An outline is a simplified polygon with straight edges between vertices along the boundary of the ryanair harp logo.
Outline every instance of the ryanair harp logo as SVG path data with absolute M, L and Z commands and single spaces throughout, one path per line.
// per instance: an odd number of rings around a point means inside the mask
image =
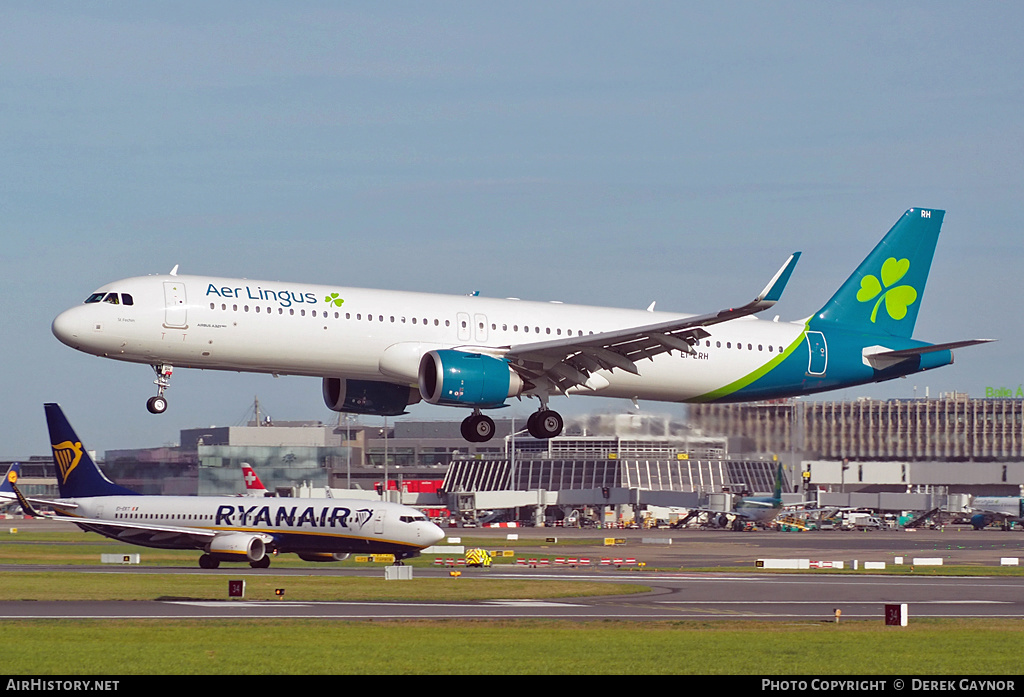
M 72 443 L 71 441 L 65 441 L 61 443 L 51 445 L 54 455 L 54 459 L 62 479 L 62 483 L 67 483 L 68 478 L 71 473 L 80 462 L 83 452 L 83 447 L 81 442 Z

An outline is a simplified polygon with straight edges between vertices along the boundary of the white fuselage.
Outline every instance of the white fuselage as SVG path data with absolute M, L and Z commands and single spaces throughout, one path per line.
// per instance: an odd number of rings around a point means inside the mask
M 63 343 L 88 353 L 126 361 L 186 367 L 383 381 L 414 386 L 421 356 L 430 349 L 455 348 L 499 355 L 502 348 L 646 325 L 687 315 L 527 301 L 191 276 L 148 276 L 127 279 L 103 286 L 92 297 L 117 293 L 118 304 L 98 299 L 65 311 L 53 321 L 53 332 Z M 804 323 L 783 323 L 744 318 L 714 326 L 711 337 L 699 341 L 692 356 L 675 350 L 639 363 L 639 376 L 620 370 L 598 370 L 586 387 L 574 388 L 573 393 L 679 402 L 694 399 L 757 371 L 803 337 Z
M 415 552 L 444 539 L 444 532 L 415 509 L 392 503 L 342 499 L 318 499 L 172 496 L 139 496 L 101 496 L 62 500 L 76 505 L 66 510 L 66 515 L 90 520 L 90 529 L 103 528 L 97 521 L 109 521 L 120 527 L 96 531 L 125 541 L 152 547 L 197 548 L 202 538 L 188 539 L 188 529 L 207 534 L 246 533 L 273 537 L 278 551 L 300 553 Z M 131 526 L 138 526 L 136 533 Z

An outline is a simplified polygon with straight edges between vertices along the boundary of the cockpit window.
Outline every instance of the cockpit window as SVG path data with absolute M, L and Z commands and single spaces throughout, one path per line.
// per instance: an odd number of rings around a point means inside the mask
M 419 521 L 425 521 L 427 520 L 426 516 L 422 515 L 404 515 L 400 517 L 400 522 L 411 523 Z
M 86 304 L 97 303 L 102 301 L 113 305 L 121 304 L 130 306 L 134 304 L 133 298 L 130 294 L 124 293 L 120 294 L 111 292 L 110 293 L 102 292 L 91 294 L 85 301 Z

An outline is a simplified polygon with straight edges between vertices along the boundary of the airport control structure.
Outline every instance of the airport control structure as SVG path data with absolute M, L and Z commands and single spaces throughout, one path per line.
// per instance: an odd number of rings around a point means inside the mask
M 148 494 L 228 495 L 243 492 L 241 464 L 249 463 L 270 492 L 281 496 L 382 498 L 421 508 L 434 518 L 450 524 L 593 525 L 694 524 L 742 528 L 743 517 L 735 514 L 745 498 L 772 494 L 779 474 L 782 504 L 820 511 L 861 510 L 919 523 L 966 520 L 976 497 L 1002 497 L 1012 502 L 1024 495 L 1024 399 L 973 399 L 957 392 L 934 399 L 830 401 L 785 400 L 736 404 L 687 405 L 689 418 L 647 413 L 593 414 L 568 420 L 563 435 L 547 440 L 532 438 L 515 419 L 496 420 L 496 437 L 487 443 L 467 443 L 461 436 L 459 423 L 341 416 L 337 423 L 275 421 L 258 412 L 248 426 L 183 429 L 179 446 L 134 450 L 107 450 L 101 464 L 110 479 Z M 47 456 L 21 462 L 24 487 L 33 494 L 54 496 L 53 468 Z

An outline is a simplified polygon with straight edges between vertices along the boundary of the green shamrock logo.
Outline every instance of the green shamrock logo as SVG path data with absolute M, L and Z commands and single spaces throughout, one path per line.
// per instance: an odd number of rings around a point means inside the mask
M 341 307 L 344 301 L 337 292 L 331 294 L 324 299 L 327 304 L 333 304 L 337 307 Z
M 875 324 L 878 309 L 884 299 L 886 310 L 891 318 L 895 320 L 901 320 L 906 316 L 908 309 L 917 299 L 917 291 L 910 285 L 894 286 L 909 272 L 910 262 L 907 258 L 902 259 L 888 258 L 883 264 L 881 270 L 881 282 L 875 276 L 870 274 L 861 279 L 861 286 L 856 296 L 857 300 L 861 302 L 868 302 L 881 294 L 876 303 L 870 317 L 871 322 Z M 886 290 L 883 294 L 883 285 Z

